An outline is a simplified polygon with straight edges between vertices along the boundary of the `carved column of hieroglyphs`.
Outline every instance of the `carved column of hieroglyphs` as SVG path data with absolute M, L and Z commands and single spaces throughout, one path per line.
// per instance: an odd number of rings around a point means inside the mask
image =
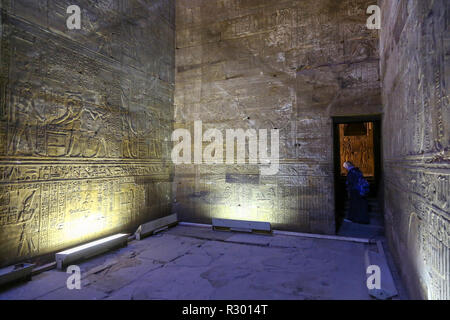
M 68 1 L 2 0 L 0 98 L 0 265 L 38 256 L 119 231 L 132 232 L 138 224 L 170 213 L 171 185 L 170 179 L 169 144 L 173 115 L 174 65 L 174 1 L 162 0 L 152 1 L 122 0 L 77 2 L 81 10 L 81 30 L 69 30 L 66 25 Z
M 395 257 L 401 268 L 402 275 L 407 283 L 413 298 L 450 299 L 449 233 L 450 229 L 450 160 L 449 154 L 450 132 L 450 115 L 448 85 L 450 79 L 449 64 L 449 46 L 450 4 L 446 1 L 415 1 L 383 1 L 383 27 L 381 32 L 382 60 L 381 68 L 383 88 L 384 119 L 383 123 L 385 195 L 385 213 L 388 235 Z

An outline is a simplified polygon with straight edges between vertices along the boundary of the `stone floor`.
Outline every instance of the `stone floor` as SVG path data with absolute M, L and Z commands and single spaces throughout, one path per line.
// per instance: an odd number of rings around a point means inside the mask
M 386 257 L 387 263 L 390 269 L 391 274 L 399 292 L 399 296 L 405 299 L 407 296 L 406 289 L 401 284 L 401 278 L 392 256 L 388 248 L 388 245 L 384 230 L 384 218 L 380 208 L 378 200 L 375 198 L 369 198 L 368 200 L 369 208 L 370 224 L 367 225 L 343 221 L 337 233 L 337 236 L 357 238 L 363 238 L 381 242 L 383 246 Z M 345 206 L 345 213 L 346 217 L 349 207 L 349 203 L 347 199 Z
M 345 241 L 328 240 L 278 235 L 271 236 L 222 232 L 215 232 L 208 228 L 178 226 L 167 231 L 140 241 L 132 241 L 126 247 L 78 264 L 82 271 L 82 290 L 69 290 L 66 285 L 69 274 L 56 270 L 47 271 L 33 277 L 32 281 L 15 285 L 0 291 L 0 299 L 194 299 L 253 299 L 257 300 L 276 299 L 370 299 L 366 285 L 364 254 L 368 244 Z
M 343 221 L 339 229 L 338 234 L 340 236 L 362 238 L 370 239 L 375 240 L 384 240 L 384 224 L 383 215 L 381 212 L 377 199 L 373 198 L 368 199 L 369 208 L 370 224 L 366 225 L 354 223 Z M 349 202 L 347 199 L 345 206 L 345 216 L 348 217 Z

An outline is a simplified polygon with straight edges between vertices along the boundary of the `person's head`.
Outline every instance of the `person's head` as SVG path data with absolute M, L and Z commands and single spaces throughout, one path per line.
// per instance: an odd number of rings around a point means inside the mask
M 348 161 L 346 161 L 345 163 L 344 161 L 343 167 L 348 170 L 352 169 L 353 167 L 354 169 L 354 166 L 352 162 Z

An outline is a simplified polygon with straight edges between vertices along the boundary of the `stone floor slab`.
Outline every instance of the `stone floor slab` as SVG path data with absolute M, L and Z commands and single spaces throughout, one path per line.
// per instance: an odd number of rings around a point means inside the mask
M 371 299 L 366 288 L 366 281 L 364 253 L 369 244 L 344 241 L 314 239 L 280 235 L 268 236 L 250 234 L 217 232 L 220 236 L 200 228 L 180 226 L 140 241 L 133 241 L 126 247 L 81 263 L 82 277 L 82 290 L 67 290 L 66 281 L 69 275 L 62 271 L 51 270 L 34 277 L 32 282 L 20 284 L 0 293 L 0 299 L 112 299 L 116 300 L 173 299 L 205 300 L 210 299 L 255 299 L 259 300 L 278 299 L 294 300 L 315 299 Z

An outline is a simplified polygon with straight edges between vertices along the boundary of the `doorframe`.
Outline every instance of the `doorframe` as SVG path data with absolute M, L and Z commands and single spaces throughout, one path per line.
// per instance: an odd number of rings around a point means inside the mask
M 342 160 L 340 156 L 340 137 L 339 124 L 353 123 L 370 122 L 374 122 L 374 157 L 375 161 L 374 166 L 375 185 L 378 190 L 376 190 L 377 197 L 379 194 L 380 184 L 382 177 L 382 153 L 381 149 L 382 145 L 382 137 L 381 133 L 382 127 L 382 114 L 374 114 L 370 115 L 338 116 L 332 117 L 333 137 L 333 165 L 334 177 L 333 181 L 334 195 L 335 200 L 334 205 L 336 228 L 337 233 L 339 225 L 338 222 L 338 203 L 339 197 L 337 188 L 341 170 L 340 168 Z

